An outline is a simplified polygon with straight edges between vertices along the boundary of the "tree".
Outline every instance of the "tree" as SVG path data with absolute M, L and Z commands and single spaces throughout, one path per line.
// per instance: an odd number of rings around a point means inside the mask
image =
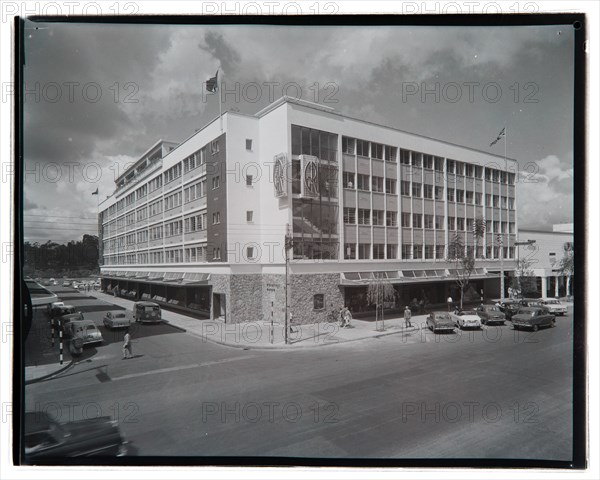
M 380 274 L 375 273 L 376 276 L 370 281 L 367 291 L 367 300 L 369 304 L 375 304 L 376 308 L 376 329 L 379 330 L 378 325 L 379 321 L 381 321 L 381 330 L 384 330 L 384 317 L 383 313 L 384 303 L 395 299 L 396 292 L 392 284 Z
M 453 275 L 460 290 L 460 308 L 462 311 L 463 305 L 464 290 L 468 287 L 475 265 L 475 259 L 471 251 L 465 253 L 465 247 L 462 238 L 456 233 L 448 247 L 448 260 L 454 264 Z
M 512 277 L 511 286 L 520 295 L 525 297 L 537 291 L 537 281 L 534 273 L 531 268 L 532 262 L 525 258 L 517 259 L 517 263 L 514 276 Z
M 473 231 L 475 247 L 475 255 L 477 258 L 477 254 L 481 239 L 484 237 L 486 229 L 486 222 L 481 216 L 475 219 L 473 227 Z
M 571 279 L 574 274 L 574 252 L 572 243 L 566 243 L 564 247 L 564 253 L 563 257 L 560 261 L 558 267 L 558 271 L 563 275 L 567 277 L 566 284 L 566 290 L 565 295 L 570 297 L 570 287 Z

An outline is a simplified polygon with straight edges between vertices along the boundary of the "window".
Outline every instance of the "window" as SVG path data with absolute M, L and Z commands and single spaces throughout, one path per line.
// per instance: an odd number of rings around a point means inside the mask
M 460 203 L 464 203 L 464 190 L 457 189 L 456 192 L 456 201 Z
M 457 161 L 456 163 L 455 161 L 456 168 L 456 172 L 454 172 L 458 175 L 464 175 L 464 168 L 465 164 Z
M 515 234 L 515 223 L 513 222 L 509 222 L 509 233 L 513 234 L 514 232 Z
M 508 173 L 508 176 L 507 181 L 509 185 L 514 185 L 515 183 L 515 174 L 513 173 Z
M 374 158 L 379 159 L 383 159 L 383 145 L 376 143 L 371 142 L 371 157 Z
M 473 204 L 474 196 L 474 192 L 470 191 L 467 191 L 466 194 L 466 203 L 469 204 Z
M 253 176 L 251 175 L 246 175 L 246 186 L 252 186 L 253 182 Z
M 355 174 L 352 172 L 343 172 L 343 184 L 344 188 L 353 189 L 355 188 Z
M 182 200 L 182 193 L 178 192 L 173 194 L 166 197 L 165 197 L 164 201 L 165 211 L 181 206 Z
M 246 252 L 246 257 L 249 261 L 250 260 L 254 259 L 254 247 L 249 246 L 251 247 L 247 247 Z
M 246 142 L 246 150 L 251 151 L 252 149 L 252 139 L 246 139 L 245 144 Z
M 501 223 L 498 221 L 493 221 L 492 226 L 493 224 L 493 232 L 496 233 L 500 233 L 499 224 Z
M 408 196 L 410 196 L 410 185 L 411 185 L 409 181 L 401 181 L 401 195 Z
M 435 249 L 436 251 L 436 258 L 438 259 L 442 259 L 444 258 L 445 250 L 444 245 L 436 245 Z
M 428 154 L 424 154 L 423 157 L 423 168 L 432 170 L 433 168 L 434 163 L 433 156 Z
M 486 201 L 485 203 L 487 207 L 491 207 L 492 205 L 492 195 L 490 194 L 486 194 L 485 197 Z
M 465 227 L 465 219 L 461 217 L 458 217 L 456 220 L 457 226 L 457 230 L 464 231 Z
M 410 217 L 411 219 L 410 213 L 404 213 L 404 211 L 401 215 L 401 219 L 402 227 L 409 227 L 411 226 Z
M 475 204 L 478 205 L 482 205 L 482 193 L 478 192 L 475 192 L 474 196 L 475 200 Z
M 468 218 L 467 220 L 466 218 L 466 230 L 470 232 L 472 232 L 474 228 L 474 221 L 472 218 Z
M 370 191 L 369 190 L 369 175 L 359 174 L 357 176 L 357 186 L 358 190 Z
M 507 208 L 508 203 L 507 201 L 507 197 L 505 196 L 501 196 L 501 207 L 503 208 Z
M 512 210 L 514 209 L 514 198 L 510 197 L 508 199 L 508 208 Z
M 359 140 L 357 138 L 356 143 L 356 154 L 364 157 L 368 157 L 369 155 L 369 141 Z
M 370 223 L 370 210 L 368 209 L 360 209 L 359 207 L 358 212 L 358 224 L 361 225 L 369 225 Z
M 469 177 L 473 177 L 474 170 L 474 166 L 470 164 L 466 164 L 465 167 L 465 176 Z
M 170 182 L 180 177 L 182 168 L 181 167 L 181 163 L 178 163 L 178 164 L 168 169 L 163 175 L 164 179 L 164 183 L 165 185 Z
M 434 246 L 432 245 L 425 245 L 425 250 L 424 248 L 425 255 L 425 259 L 433 259 L 434 257 Z
M 507 222 L 501 222 L 501 233 L 507 233 Z
M 430 214 L 424 214 L 424 228 L 429 229 L 433 229 L 434 220 L 434 216 Z
M 415 197 L 421 197 L 421 183 L 413 182 L 412 185 L 412 196 Z
M 493 195 L 493 206 L 495 207 L 499 207 L 499 196 L 497 195 Z
M 413 258 L 416 259 L 422 259 L 423 255 L 423 249 L 422 245 L 414 245 L 413 248 Z
M 396 194 L 396 186 L 397 182 L 395 179 L 387 178 L 386 177 L 385 186 L 386 186 L 385 191 L 388 194 Z
M 249 222 L 253 222 L 253 211 L 246 211 L 246 221 Z
M 370 259 L 370 244 L 359 244 L 358 249 L 359 255 L 359 259 Z
M 375 192 L 383 192 L 383 177 L 373 176 L 372 179 L 372 191 Z
M 433 185 L 425 184 L 424 185 L 424 198 L 429 199 L 433 199 L 433 195 L 434 189 Z
M 397 147 L 389 146 L 385 145 L 385 160 L 389 162 L 396 162 L 397 151 Z
M 214 176 L 212 179 L 212 188 L 213 190 L 220 187 L 220 176 Z
M 444 187 L 440 186 L 436 186 L 435 189 L 435 199 L 437 200 L 441 200 L 443 199 Z
M 410 151 L 402 149 L 400 151 L 400 162 L 401 164 L 410 165 Z
M 455 217 L 448 216 L 448 230 L 456 230 L 455 225 Z
M 384 211 L 382 210 L 373 210 L 372 215 L 372 224 L 378 226 L 383 226 L 384 224 Z
M 353 207 L 344 207 L 343 213 L 344 223 L 347 224 L 356 224 L 356 217 L 355 213 L 356 209 Z
M 401 250 L 402 255 L 402 259 L 411 259 L 412 250 L 411 245 L 402 245 L 402 252 Z
M 217 140 L 213 140 L 210 145 L 211 150 L 211 154 L 214 155 L 218 153 L 219 151 L 219 144 Z
M 397 257 L 397 245 L 392 244 L 388 244 L 386 250 L 386 258 L 389 259 L 396 259 Z
M 212 223 L 213 225 L 218 224 L 220 224 L 220 212 L 214 212 L 212 215 Z
M 342 152 L 347 154 L 354 155 L 355 151 L 355 140 L 356 139 L 343 136 L 342 139 Z
M 344 249 L 344 258 L 347 259 L 356 259 L 356 245 L 354 244 L 345 244 Z
M 213 260 L 220 260 L 221 258 L 221 249 L 216 247 L 214 247 L 213 250 Z
M 448 188 L 447 193 L 447 197 L 448 201 L 455 201 L 455 190 L 450 188 Z
M 373 244 L 373 259 L 384 259 L 385 257 L 385 245 L 383 244 Z
M 324 299 L 324 294 L 315 294 L 313 297 L 313 309 L 316 310 L 320 310 L 324 309 L 325 304 Z
M 397 225 L 397 212 L 391 211 L 387 211 L 386 214 L 386 225 L 390 227 L 396 227 Z
M 412 161 L 412 165 L 416 167 L 421 167 L 422 165 L 422 154 L 418 152 L 413 152 L 411 153 Z
M 447 163 L 447 173 L 451 173 L 451 174 L 455 173 L 455 166 L 456 162 L 453 160 L 448 160 Z
M 414 213 L 413 216 L 413 228 L 422 228 L 422 214 L 418 213 Z
M 443 172 L 444 164 L 444 159 L 436 156 L 434 159 L 435 164 L 434 166 L 435 170 L 439 172 Z

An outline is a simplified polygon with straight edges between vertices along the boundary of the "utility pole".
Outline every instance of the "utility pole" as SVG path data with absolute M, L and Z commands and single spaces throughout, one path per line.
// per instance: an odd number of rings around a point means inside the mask
M 293 248 L 293 238 L 290 232 L 289 222 L 286 226 L 286 230 L 284 243 L 285 263 L 285 315 L 284 328 L 285 332 L 284 334 L 285 344 L 289 344 L 289 302 L 288 298 L 289 290 L 289 258 L 288 251 Z

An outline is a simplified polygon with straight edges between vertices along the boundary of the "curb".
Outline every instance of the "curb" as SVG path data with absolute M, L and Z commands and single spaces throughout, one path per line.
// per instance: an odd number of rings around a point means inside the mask
M 327 346 L 332 346 L 378 338 L 386 336 L 404 333 L 411 336 L 421 330 L 416 328 L 408 332 L 401 331 L 383 332 L 377 335 L 344 340 L 340 340 L 327 343 L 319 343 L 312 345 L 303 345 L 295 346 L 295 344 L 284 345 L 262 345 L 258 346 L 235 344 L 213 339 L 192 331 L 188 331 L 186 332 L 206 341 L 219 345 L 246 350 L 303 350 Z
M 74 362 L 72 358 L 71 361 L 67 364 L 60 368 L 56 371 L 52 373 L 44 375 L 44 376 L 28 380 L 25 381 L 25 385 L 28 385 L 43 381 L 55 376 L 65 371 L 69 368 L 73 366 Z

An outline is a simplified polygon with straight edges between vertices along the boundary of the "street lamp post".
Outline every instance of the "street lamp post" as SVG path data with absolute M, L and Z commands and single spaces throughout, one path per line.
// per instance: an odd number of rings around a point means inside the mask
M 497 235 L 497 240 L 500 250 L 500 295 L 501 303 L 504 303 L 504 289 L 505 285 L 504 278 L 504 263 L 503 244 L 503 240 L 501 234 Z
M 289 303 L 288 299 L 289 281 L 289 257 L 288 252 L 293 246 L 293 238 L 290 232 L 289 223 L 286 226 L 286 231 L 284 243 L 285 265 L 285 305 L 284 334 L 285 344 L 289 344 Z

